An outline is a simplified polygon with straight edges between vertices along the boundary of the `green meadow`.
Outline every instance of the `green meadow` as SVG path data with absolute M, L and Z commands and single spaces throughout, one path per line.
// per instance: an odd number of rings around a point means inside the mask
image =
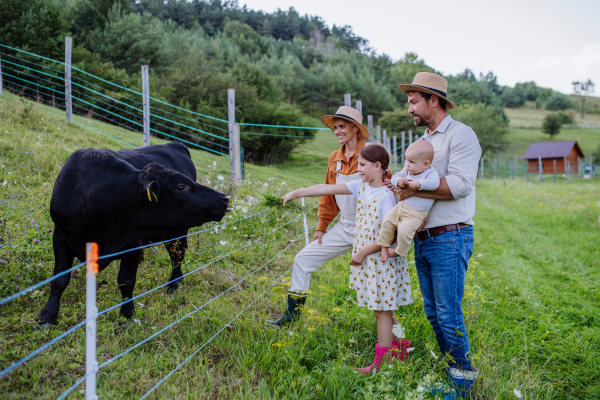
M 371 363 L 376 339 L 374 315 L 356 304 L 355 292 L 348 288 L 349 256 L 338 257 L 314 274 L 304 316 L 297 324 L 281 330 L 270 329 L 263 321 L 281 315 L 290 281 L 293 256 L 304 246 L 302 213 L 294 209 L 271 209 L 261 204 L 261 195 L 285 193 L 289 189 L 323 181 L 327 154 L 337 147 L 336 140 L 315 140 L 302 146 L 286 164 L 267 167 L 246 165 L 247 179 L 239 186 L 218 177 L 227 171 L 228 161 L 192 151 L 201 182 L 231 194 L 234 210 L 225 221 L 248 218 L 219 229 L 198 232 L 217 224 L 194 228 L 183 269 L 189 274 L 176 294 L 167 296 L 160 288 L 136 300 L 136 320 L 126 324 L 115 309 L 98 318 L 98 361 L 101 365 L 145 339 L 143 344 L 101 368 L 97 378 L 100 399 L 140 398 L 182 362 L 190 358 L 148 396 L 153 399 L 427 399 L 418 388 L 444 379 L 444 361 L 425 316 L 412 254 L 408 255 L 415 303 L 396 312 L 414 348 L 406 362 L 393 362 L 372 376 L 360 377 L 353 370 Z M 472 399 L 515 399 L 515 389 L 526 399 L 600 399 L 600 178 L 557 183 L 516 180 L 477 180 L 476 242 L 468 273 L 463 306 L 475 364 L 482 371 Z M 97 147 L 116 149 L 142 144 L 140 137 L 98 122 L 77 117 L 67 125 L 62 112 L 6 94 L 0 98 L 0 298 L 51 276 L 54 263 L 49 205 L 54 180 L 70 153 L 78 148 Z M 1 370 L 85 319 L 85 277 L 83 268 L 74 273 L 62 300 L 58 326 L 42 331 L 34 321 L 49 296 L 49 285 L 0 307 L 0 366 Z M 2 399 L 56 398 L 85 373 L 85 331 L 81 328 L 0 380 Z M 163 246 L 146 248 L 134 294 L 139 294 L 166 282 L 171 264 Z M 102 310 L 121 302 L 116 280 L 118 268 L 117 261 L 98 276 L 98 310 Z M 307 199 L 308 226 L 316 224 L 315 199 Z M 67 398 L 84 399 L 83 385 L 75 389 Z

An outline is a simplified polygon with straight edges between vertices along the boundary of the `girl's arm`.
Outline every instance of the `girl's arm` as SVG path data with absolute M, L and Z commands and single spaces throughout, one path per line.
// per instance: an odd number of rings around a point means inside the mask
M 351 264 L 356 266 L 362 264 L 365 258 L 371 254 L 375 253 L 381 250 L 381 246 L 377 244 L 376 240 L 375 242 L 372 243 L 364 247 L 359 251 L 353 255 L 351 260 Z
M 285 206 L 286 203 L 297 198 L 306 197 L 315 197 L 327 195 L 344 194 L 352 194 L 346 185 L 347 184 L 328 185 L 330 184 L 319 184 L 307 188 L 303 188 L 292 191 L 287 194 L 283 197 L 283 205 Z

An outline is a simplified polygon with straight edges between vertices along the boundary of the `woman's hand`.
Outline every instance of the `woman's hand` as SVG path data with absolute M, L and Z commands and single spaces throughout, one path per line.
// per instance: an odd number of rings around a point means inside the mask
M 283 201 L 283 206 L 285 206 L 287 202 L 293 200 L 297 198 L 296 193 L 297 191 L 295 190 L 293 191 L 292 191 L 283 196 L 282 195 Z
M 322 231 L 316 231 L 315 234 L 310 242 L 312 242 L 316 240 L 318 240 L 318 244 L 321 245 L 322 245 L 322 239 L 324 232 Z

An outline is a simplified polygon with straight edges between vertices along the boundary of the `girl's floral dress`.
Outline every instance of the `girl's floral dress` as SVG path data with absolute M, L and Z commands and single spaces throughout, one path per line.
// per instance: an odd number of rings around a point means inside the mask
M 360 266 L 351 266 L 350 282 L 349 287 L 356 289 L 358 305 L 374 310 L 395 310 L 400 306 L 413 303 L 411 292 L 410 277 L 406 258 L 400 256 L 388 259 L 385 263 L 381 263 L 381 251 L 367 256 Z M 371 200 L 368 199 L 364 184 L 362 184 L 358 192 L 356 227 L 354 238 L 353 254 L 377 239 L 381 225 L 381 220 L 379 214 L 379 204 L 382 198 L 388 194 L 384 191 Z

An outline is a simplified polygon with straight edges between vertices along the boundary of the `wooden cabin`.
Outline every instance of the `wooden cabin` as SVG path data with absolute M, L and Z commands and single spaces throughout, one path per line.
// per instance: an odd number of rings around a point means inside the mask
M 559 142 L 554 142 L 532 143 L 529 147 L 522 159 L 528 160 L 528 168 L 530 173 L 539 173 L 539 160 L 541 156 L 541 166 L 544 174 L 554 174 L 554 160 L 556 160 L 556 173 L 562 174 L 571 173 L 577 173 L 581 162 L 584 155 L 576 141 L 561 141 Z

